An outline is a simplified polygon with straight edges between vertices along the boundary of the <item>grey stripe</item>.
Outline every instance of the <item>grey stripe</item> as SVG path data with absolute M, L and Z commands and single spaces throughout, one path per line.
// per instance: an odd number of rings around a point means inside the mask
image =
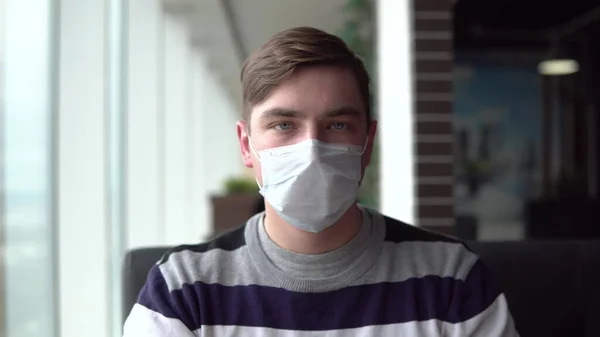
M 385 241 L 382 255 L 377 262 L 378 265 L 374 272 L 369 274 L 362 283 L 367 284 L 385 282 L 400 282 L 412 278 L 418 278 L 432 275 L 443 277 L 451 277 L 458 280 L 465 280 L 471 268 L 477 260 L 477 256 L 466 249 L 462 244 L 446 242 L 432 242 L 412 241 L 396 244 Z
M 445 242 L 431 242 L 413 241 L 396 244 L 389 242 L 384 243 L 381 254 L 374 269 L 348 286 L 353 286 L 386 282 L 401 282 L 409 279 L 433 275 L 464 280 L 469 270 L 478 258 L 460 244 Z M 256 269 L 248 254 L 248 246 L 232 251 L 225 251 L 217 249 L 202 253 L 184 251 L 172 254 L 167 262 L 159 266 L 170 291 L 181 289 L 183 284 L 191 284 L 198 281 L 210 284 L 220 284 L 226 286 L 241 286 L 254 285 L 278 287 L 283 286 L 274 283 L 272 278 Z

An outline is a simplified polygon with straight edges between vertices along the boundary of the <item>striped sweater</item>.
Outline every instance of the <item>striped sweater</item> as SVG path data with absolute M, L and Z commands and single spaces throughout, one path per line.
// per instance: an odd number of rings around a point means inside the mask
M 180 246 L 170 251 L 149 271 L 148 280 L 124 326 L 124 337 L 282 336 L 288 337 L 326 336 L 331 337 L 364 336 L 390 337 L 405 336 L 466 336 L 499 337 L 517 336 L 504 296 L 479 258 L 461 243 L 447 237 L 422 230 L 368 210 L 361 231 L 351 242 L 335 251 L 321 255 L 303 255 L 285 251 L 269 241 L 262 225 L 262 213 L 253 217 L 242 227 L 204 244 Z

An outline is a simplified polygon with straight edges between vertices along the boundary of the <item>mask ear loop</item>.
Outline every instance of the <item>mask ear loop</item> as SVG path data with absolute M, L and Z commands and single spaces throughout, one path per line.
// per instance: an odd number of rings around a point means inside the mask
M 259 160 L 260 161 L 261 159 L 254 147 L 253 148 L 252 142 L 250 136 L 248 136 L 248 140 L 249 146 L 251 150 L 251 151 Z
M 366 150 L 367 147 L 369 143 L 369 139 L 368 136 L 364 144 L 361 151 L 358 155 L 360 155 L 361 157 L 361 162 L 362 160 L 362 155 L 363 155 Z M 356 183 L 358 183 L 358 187 L 360 187 L 364 178 L 364 176 Z
M 248 139 L 249 146 L 251 150 L 251 151 L 259 160 L 260 161 L 261 159 L 254 147 L 253 148 L 252 141 L 250 135 L 250 134 L 247 124 L 246 127 L 246 132 Z
M 252 142 L 250 136 L 248 136 L 248 142 L 251 152 L 256 156 L 259 161 L 261 161 L 261 159 L 254 147 L 253 148 Z M 255 180 L 257 184 L 257 185 L 262 191 L 263 187 L 259 182 L 257 177 L 255 175 Z
M 368 136 L 367 138 L 362 148 L 362 149 L 359 154 L 360 155 L 362 156 L 366 150 L 367 147 L 369 143 L 369 141 Z

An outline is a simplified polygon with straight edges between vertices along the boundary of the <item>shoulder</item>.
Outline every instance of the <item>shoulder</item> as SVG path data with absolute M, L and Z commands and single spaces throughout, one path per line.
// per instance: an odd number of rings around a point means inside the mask
M 245 224 L 206 243 L 191 245 L 182 245 L 169 249 L 163 256 L 151 269 L 148 274 L 147 280 L 138 297 L 137 303 L 131 313 L 129 320 L 130 329 L 135 333 L 138 328 L 134 325 L 156 325 L 167 326 L 178 331 L 184 331 L 184 327 L 191 331 L 198 329 L 201 325 L 199 318 L 194 311 L 189 309 L 199 305 L 200 296 L 209 284 L 221 283 L 223 279 L 218 272 L 220 266 L 235 265 L 235 259 L 239 251 L 245 248 Z
M 385 228 L 384 244 L 389 252 L 405 263 L 408 257 L 411 264 L 415 266 L 418 276 L 436 275 L 442 277 L 451 277 L 458 280 L 465 280 L 471 270 L 479 261 L 479 257 L 463 242 L 456 238 L 433 232 L 384 216 Z
M 191 285 L 197 282 L 209 283 L 213 282 L 218 283 L 216 271 L 220 270 L 225 265 L 239 265 L 239 260 L 243 255 L 243 251 L 246 247 L 245 232 L 246 224 L 244 224 L 207 242 L 199 244 L 189 245 L 181 245 L 173 248 L 167 251 L 155 267 L 167 284 L 170 290 L 179 289 L 187 285 Z
M 184 253 L 195 253 L 199 256 L 216 251 L 234 251 L 246 245 L 244 232 L 246 225 L 245 223 L 233 229 L 204 243 L 188 245 L 179 245 L 168 250 L 162 257 L 158 263 L 159 265 L 166 264 L 171 259 L 177 259 Z
M 452 323 L 464 322 L 477 316 L 481 322 L 495 310 L 501 312 L 496 315 L 503 320 L 511 315 L 507 312 L 505 300 L 501 290 L 492 274 L 479 257 L 463 242 L 455 238 L 425 230 L 388 217 L 384 217 L 386 232 L 384 242 L 384 251 L 394 267 L 388 268 L 398 274 L 390 276 L 400 280 L 417 280 L 426 287 L 439 287 L 440 291 L 447 291 L 449 302 L 445 304 L 446 310 L 443 320 Z
M 415 226 L 403 222 L 387 216 L 383 216 L 386 228 L 386 233 L 385 240 L 389 242 L 393 242 L 397 243 L 414 241 L 421 242 L 443 242 L 459 244 L 465 246 L 459 239 L 437 233 Z

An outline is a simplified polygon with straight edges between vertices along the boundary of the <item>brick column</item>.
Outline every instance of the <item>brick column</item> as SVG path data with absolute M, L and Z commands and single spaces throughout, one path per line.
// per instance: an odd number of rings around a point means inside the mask
M 417 185 L 415 189 L 416 197 L 416 216 L 419 226 L 452 234 L 454 222 L 453 191 L 454 180 L 453 173 L 453 84 L 452 80 L 453 60 L 453 0 L 413 0 L 413 10 L 415 81 L 415 144 Z

